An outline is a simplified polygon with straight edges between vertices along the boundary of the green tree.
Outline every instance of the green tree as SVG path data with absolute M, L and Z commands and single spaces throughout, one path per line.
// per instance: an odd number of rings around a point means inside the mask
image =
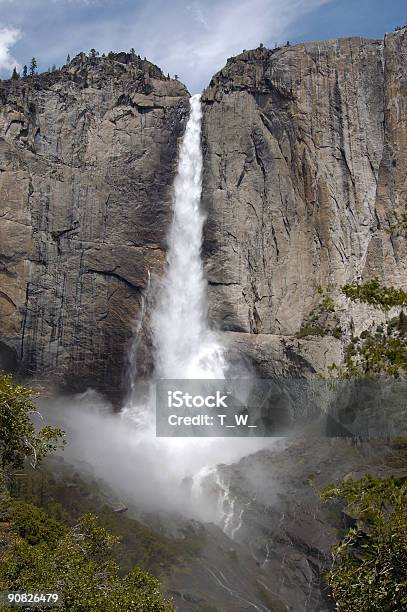
M 90 58 L 95 59 L 99 54 L 93 47 L 90 51 Z
M 70 54 L 68 54 L 66 60 L 66 64 L 70 64 L 71 60 Z
M 14 67 L 11 78 L 13 79 L 11 80 L 18 80 L 20 78 L 20 74 L 17 71 L 16 67 Z
M 30 70 L 30 75 L 33 76 L 36 74 L 37 68 L 38 66 L 37 61 L 35 57 L 34 56 L 31 60 L 30 65 L 29 72 Z
M 386 311 L 395 306 L 407 306 L 407 292 L 401 289 L 396 289 L 393 287 L 381 286 L 377 277 L 362 284 L 355 282 L 346 285 L 342 287 L 342 292 L 353 301 L 357 301 L 369 304 Z
M 112 555 L 112 550 L 119 540 L 99 525 L 96 517 L 89 514 L 82 517 L 77 525 L 67 530 L 57 542 L 49 538 L 51 532 L 47 530 L 42 541 L 38 541 L 37 532 L 35 540 L 40 543 L 32 545 L 25 541 L 18 541 L 5 552 L 0 565 L 0 590 L 30 590 L 52 592 L 60 592 L 63 604 L 58 608 L 61 612 L 117 612 L 175 612 L 171 602 L 163 598 L 158 580 L 136 567 L 121 579 L 118 574 L 118 567 Z
M 382 612 L 386 611 L 401 612 L 407 609 L 406 557 L 407 553 L 407 480 L 403 478 L 389 478 L 375 479 L 368 475 L 360 480 L 349 480 L 328 486 L 321 496 L 324 501 L 341 497 L 348 503 L 344 513 L 353 517 L 356 526 L 349 529 L 341 541 L 333 548 L 333 564 L 326 577 L 338 609 L 342 612 Z
M 52 545 L 56 544 L 61 537 L 65 534 L 66 530 L 65 526 L 57 520 L 48 515 L 44 510 L 34 505 L 18 500 L 13 500 L 10 507 L 10 516 L 13 526 L 18 533 L 28 544 L 33 545 L 44 543 Z
M 37 409 L 33 401 L 33 391 L 14 382 L 11 376 L 0 372 L 0 467 L 4 470 L 11 470 L 22 467 L 28 457 L 34 465 L 38 464 L 44 457 L 64 443 L 64 431 L 46 426 L 37 431 L 30 418 L 31 414 L 36 413 Z
M 28 72 L 27 65 L 24 65 L 23 70 L 23 76 L 24 78 L 27 77 Z

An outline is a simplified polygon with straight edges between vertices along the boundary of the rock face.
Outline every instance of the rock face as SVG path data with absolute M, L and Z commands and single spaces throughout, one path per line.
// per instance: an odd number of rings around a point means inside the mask
M 161 274 L 165 257 L 165 236 L 171 216 L 171 192 L 176 162 L 178 138 L 182 134 L 188 111 L 188 91 L 178 81 L 167 79 L 156 66 L 133 55 L 112 53 L 108 58 L 88 58 L 82 53 L 60 71 L 22 80 L 0 82 L 0 358 L 4 367 L 19 365 L 24 372 L 81 388 L 89 384 L 103 387 L 113 395 L 120 390 L 128 343 L 140 313 L 141 293 L 147 286 L 149 274 Z
M 223 578 L 223 585 L 229 588 L 229 602 L 217 608 L 216 603 L 220 582 L 206 589 L 207 598 L 214 608 L 227 611 L 252 609 L 235 601 L 242 595 L 251 600 L 253 609 L 298 612 L 329 612 L 336 608 L 328 592 L 323 575 L 332 562 L 332 546 L 342 537 L 349 526 L 342 511 L 345 504 L 338 500 L 322 503 L 319 497 L 326 485 L 344 478 L 362 478 L 367 472 L 375 477 L 406 476 L 405 465 L 397 467 L 397 451 L 378 440 L 358 445 L 349 440 L 312 437 L 307 439 L 300 437 L 288 444 L 278 441 L 269 444 L 269 448 L 231 465 L 222 465 L 207 476 L 202 485 L 207 497 L 216 499 L 221 510 L 220 526 L 231 540 L 229 545 L 235 556 L 224 564 L 222 552 L 228 547 L 218 536 L 219 550 L 217 557 L 212 557 L 211 568 Z M 199 594 L 196 584 L 204 573 L 198 566 L 185 588 Z M 257 566 L 254 580 L 250 565 L 245 559 L 248 551 Z M 181 610 L 201 610 L 206 608 L 191 605 L 187 608 L 180 605 Z
M 205 246 L 210 293 L 210 317 L 223 330 L 231 346 L 246 344 L 248 352 L 255 350 L 257 363 L 263 362 L 263 372 L 270 373 L 269 345 L 284 341 L 295 353 L 303 352 L 294 338 L 321 301 L 320 287 L 339 303 L 338 323 L 344 328 L 350 321 L 375 316 L 360 307 L 349 307 L 339 290 L 344 283 L 378 276 L 385 285 L 404 286 L 407 275 L 406 239 L 399 227 L 407 201 L 406 164 L 407 147 L 406 74 L 407 29 L 378 41 L 356 38 L 306 44 L 274 50 L 259 48 L 230 59 L 204 92 L 204 141 L 205 161 L 203 197 L 208 216 Z M 319 355 L 325 354 L 326 365 L 341 353 L 341 343 L 327 333 L 333 350 L 328 350 L 326 338 L 321 339 Z M 311 361 L 311 366 L 318 370 L 319 364 Z
M 407 130 L 406 95 L 407 29 L 374 41 L 357 38 L 305 44 L 273 50 L 259 48 L 230 59 L 204 92 L 203 146 L 204 150 L 203 204 L 208 214 L 204 248 L 209 284 L 210 319 L 223 333 L 231 354 L 243 355 L 264 376 L 285 373 L 316 373 L 341 360 L 344 336 L 352 318 L 356 329 L 379 316 L 368 307 L 349 304 L 339 289 L 344 283 L 378 276 L 384 284 L 401 287 L 407 276 L 407 255 L 405 231 Z M 81 389 L 90 384 L 116 394 L 120 388 L 129 342 L 140 312 L 149 277 L 162 274 L 165 257 L 165 238 L 171 216 L 171 190 L 176 168 L 177 146 L 188 112 L 188 91 L 178 81 L 167 79 L 157 67 L 135 55 L 121 54 L 90 58 L 81 54 L 59 72 L 0 84 L 0 365 Z M 337 313 L 324 315 L 325 337 L 306 335 L 307 324 L 327 294 L 335 300 Z M 152 368 L 147 308 L 139 357 L 141 372 Z

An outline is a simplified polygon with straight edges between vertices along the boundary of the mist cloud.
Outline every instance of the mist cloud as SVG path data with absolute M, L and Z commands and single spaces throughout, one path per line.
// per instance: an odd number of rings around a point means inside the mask
M 213 500 L 193 497 L 194 480 L 218 464 L 229 464 L 263 448 L 275 446 L 277 439 L 255 438 L 156 438 L 155 433 L 155 417 L 152 405 L 128 405 L 121 414 L 114 413 L 111 406 L 93 390 L 79 396 L 67 398 L 60 397 L 41 402 L 40 409 L 46 422 L 65 429 L 68 443 L 62 454 L 65 460 L 85 477 L 91 475 L 104 481 L 124 504 L 135 507 L 141 510 L 175 512 L 185 516 L 210 521 L 216 521 L 216 505 Z

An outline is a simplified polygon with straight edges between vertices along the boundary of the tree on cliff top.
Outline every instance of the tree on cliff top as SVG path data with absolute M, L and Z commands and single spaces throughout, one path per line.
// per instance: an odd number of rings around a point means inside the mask
M 35 57 L 34 57 L 31 59 L 29 71 L 30 69 L 30 75 L 33 76 L 36 74 L 37 68 L 38 66 L 37 61 Z

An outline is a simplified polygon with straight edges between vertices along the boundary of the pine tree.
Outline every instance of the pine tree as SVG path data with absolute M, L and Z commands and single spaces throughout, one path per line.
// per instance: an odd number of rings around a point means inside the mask
M 67 55 L 66 64 L 70 64 L 71 61 L 70 54 Z
M 56 72 L 57 69 L 55 63 L 52 67 L 52 72 Z
M 16 67 L 14 67 L 11 78 L 13 79 L 11 80 L 16 80 L 20 78 L 20 74 L 17 71 Z
M 24 78 L 27 77 L 28 71 L 27 65 L 24 65 L 23 70 L 23 76 Z
M 97 51 L 93 48 L 90 51 L 90 58 L 94 59 L 99 55 Z
M 135 56 L 135 49 L 133 48 L 130 49 L 130 54 L 133 56 Z
M 35 57 L 33 57 L 30 63 L 30 75 L 33 76 L 36 74 L 37 66 L 38 66 L 37 61 Z

